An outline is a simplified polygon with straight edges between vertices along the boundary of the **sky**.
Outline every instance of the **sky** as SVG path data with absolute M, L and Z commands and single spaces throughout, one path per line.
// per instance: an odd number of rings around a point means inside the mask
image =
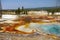
M 56 0 L 1 0 L 3 10 L 4 9 L 17 9 L 19 6 L 21 9 L 22 5 L 24 8 L 30 8 L 43 7 L 51 7 L 56 6 Z

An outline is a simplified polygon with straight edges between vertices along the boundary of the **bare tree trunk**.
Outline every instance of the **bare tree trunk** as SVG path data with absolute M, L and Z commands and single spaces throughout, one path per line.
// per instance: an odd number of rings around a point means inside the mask
M 49 17 L 49 13 L 48 11 L 48 15 Z
M 54 12 L 52 12 L 52 15 L 54 15 Z
M 0 1 L 0 19 L 2 16 L 2 9 L 1 0 Z

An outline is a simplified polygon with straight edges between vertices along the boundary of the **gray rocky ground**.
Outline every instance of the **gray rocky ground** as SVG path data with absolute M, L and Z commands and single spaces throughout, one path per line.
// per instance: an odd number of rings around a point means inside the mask
M 46 35 L 42 35 L 37 33 L 31 34 L 17 34 L 5 33 L 0 33 L 0 40 L 60 40 L 59 38 L 53 38 Z

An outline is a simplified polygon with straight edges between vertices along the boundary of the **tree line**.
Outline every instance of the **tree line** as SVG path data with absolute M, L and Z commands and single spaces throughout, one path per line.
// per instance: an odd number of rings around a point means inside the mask
M 60 12 L 60 7 L 56 8 L 57 7 L 53 8 L 42 8 L 38 9 L 40 8 L 33 9 L 35 8 L 31 9 L 25 9 L 23 6 L 22 9 L 18 8 L 15 12 L 17 13 L 15 14 L 19 14 L 17 15 L 21 14 L 22 11 L 22 14 L 29 14 L 27 12 L 31 10 L 35 11 L 44 10 L 48 12 L 48 16 L 50 12 L 51 12 L 53 16 L 55 12 Z
M 26 9 L 25 10 L 23 6 L 22 9 L 18 8 L 15 12 L 17 15 L 21 14 L 22 11 L 22 14 L 27 14 L 27 10 Z

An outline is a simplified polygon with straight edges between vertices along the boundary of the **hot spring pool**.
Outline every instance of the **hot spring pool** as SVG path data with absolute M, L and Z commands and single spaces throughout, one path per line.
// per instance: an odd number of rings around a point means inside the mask
M 29 27 L 30 26 L 32 28 L 34 28 L 41 31 L 42 28 L 42 32 L 49 34 L 54 34 L 60 36 L 60 23 L 52 23 L 42 24 L 34 23 L 30 23 Z

